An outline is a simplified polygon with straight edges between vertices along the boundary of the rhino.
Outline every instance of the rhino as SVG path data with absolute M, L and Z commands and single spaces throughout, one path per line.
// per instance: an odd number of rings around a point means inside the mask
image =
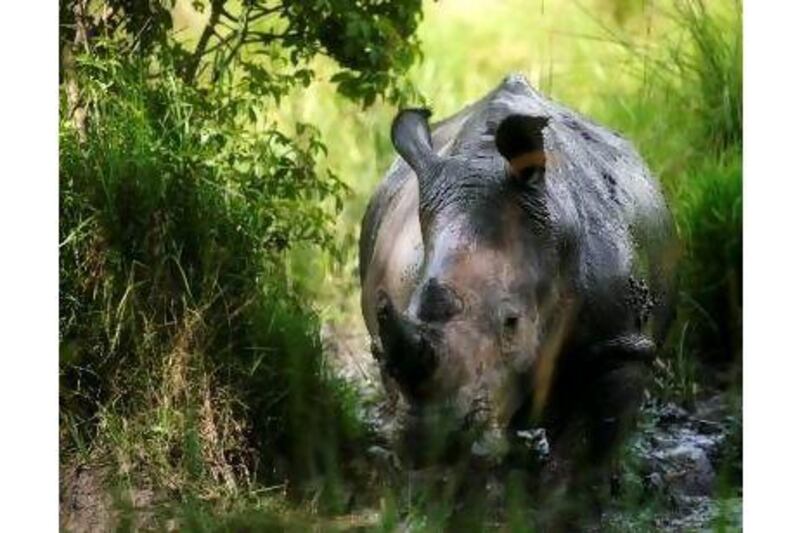
M 418 428 L 472 435 L 469 452 L 503 458 L 517 433 L 533 425 L 546 429 L 552 451 L 566 450 L 596 464 L 603 463 L 634 422 L 651 372 L 651 364 L 667 333 L 673 313 L 673 285 L 676 243 L 673 221 L 660 186 L 630 142 L 618 134 L 543 96 L 521 75 L 513 74 L 482 99 L 431 127 L 428 109 L 403 109 L 392 122 L 391 139 L 398 156 L 370 199 L 362 222 L 359 259 L 363 315 L 386 387 L 404 408 L 409 450 L 424 448 Z

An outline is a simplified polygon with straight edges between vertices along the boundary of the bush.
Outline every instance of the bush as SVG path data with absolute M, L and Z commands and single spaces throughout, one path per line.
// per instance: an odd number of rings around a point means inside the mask
M 60 306 L 62 455 L 79 450 L 110 453 L 123 474 L 142 476 L 163 489 L 206 491 L 233 490 L 260 475 L 266 480 L 305 479 L 335 466 L 340 443 L 355 443 L 360 431 L 351 414 L 347 390 L 330 378 L 322 364 L 318 319 L 289 281 L 291 274 L 284 266 L 286 251 L 299 244 L 315 246 L 321 254 L 337 251 L 330 234 L 346 189 L 334 174 L 316 172 L 317 162 L 325 150 L 314 127 L 299 123 L 290 137 L 262 119 L 269 114 L 268 103 L 228 84 L 202 90 L 184 82 L 165 56 L 156 61 L 139 57 L 125 58 L 112 43 L 99 43 L 90 55 L 77 57 L 75 75 L 92 118 L 81 132 L 68 115 L 61 119 Z
M 740 369 L 742 314 L 742 40 L 741 5 L 737 2 L 726 11 L 712 15 L 703 2 L 697 0 L 680 4 L 679 19 L 690 36 L 691 48 L 684 54 L 675 56 L 678 73 L 685 81 L 684 102 L 694 102 L 691 116 L 697 121 L 696 148 L 699 155 L 680 177 L 676 202 L 676 219 L 686 247 L 686 256 L 681 274 L 683 314 L 692 326 L 691 339 L 696 353 L 706 361 L 736 363 L 731 367 L 736 377 Z
M 741 355 L 742 297 L 742 176 L 741 157 L 726 154 L 716 161 L 712 160 L 686 176 L 687 184 L 686 191 L 682 194 L 676 215 L 686 247 L 686 255 L 682 272 L 683 304 L 687 318 L 692 323 L 695 345 L 701 356 L 710 361 L 738 361 Z
M 320 165 L 328 153 L 315 126 L 303 122 L 277 123 L 280 99 L 314 82 L 313 57 L 325 54 L 339 64 L 333 80 L 344 95 L 367 106 L 381 95 L 397 103 L 414 94 L 399 75 L 419 56 L 415 33 L 421 7 L 419 0 L 389 3 L 372 0 L 357 3 L 200 0 L 179 7 L 175 2 L 131 2 L 120 0 L 67 0 L 61 2 L 60 239 L 60 424 L 62 463 L 77 453 L 92 460 L 108 459 L 127 485 L 171 492 L 189 505 L 256 487 L 254 481 L 286 484 L 295 489 L 319 478 L 336 481 L 341 456 L 360 444 L 363 431 L 353 414 L 354 398 L 348 388 L 331 377 L 323 364 L 318 318 L 289 264 L 289 253 L 298 247 L 329 259 L 341 254 L 332 232 L 347 190 L 337 176 Z M 177 20 L 188 9 L 204 20 L 198 35 L 186 37 Z M 332 482 L 320 486 L 327 493 L 336 488 Z

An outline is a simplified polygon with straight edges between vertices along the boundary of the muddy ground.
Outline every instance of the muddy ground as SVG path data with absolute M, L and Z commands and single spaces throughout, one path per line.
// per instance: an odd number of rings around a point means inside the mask
M 735 531 L 741 529 L 741 417 L 737 412 L 740 408 L 719 392 L 712 392 L 696 402 L 694 409 L 688 410 L 671 403 L 648 401 L 644 408 L 641 423 L 626 450 L 625 467 L 620 471 L 618 482 L 620 496 L 605 509 L 595 531 L 644 531 L 656 529 L 667 532 L 702 531 Z M 63 464 L 60 474 L 60 521 L 62 530 L 78 532 L 110 531 L 119 528 L 122 516 L 134 516 L 134 522 L 126 525 L 135 529 L 164 529 L 153 521 L 154 494 L 143 487 L 124 495 L 114 495 L 108 484 L 108 467 L 94 461 L 89 464 Z M 348 333 L 328 325 L 322 332 L 333 372 L 354 386 L 364 401 L 361 416 L 379 434 L 390 434 L 394 429 L 393 416 L 385 397 L 378 370 L 369 352 L 368 341 L 364 332 Z M 317 530 L 360 530 L 379 525 L 380 512 L 376 509 L 362 509 L 350 515 L 314 524 Z M 119 513 L 119 501 L 125 501 L 128 513 Z M 382 447 L 377 446 L 370 452 L 387 453 Z M 408 479 L 414 478 L 414 472 L 406 472 Z M 170 530 L 178 525 L 174 523 L 166 525 Z
M 656 529 L 666 532 L 740 530 L 742 498 L 741 481 L 741 407 L 721 391 L 709 390 L 698 398 L 690 410 L 671 403 L 648 400 L 644 406 L 640 423 L 626 450 L 625 465 L 619 474 L 621 487 L 618 492 L 636 495 L 636 500 L 614 501 L 604 513 L 598 531 L 637 531 Z M 334 371 L 355 386 L 368 401 L 362 416 L 380 431 L 392 432 L 391 409 L 387 408 L 378 370 L 370 354 L 366 333 L 359 331 L 350 334 L 329 326 L 323 332 Z

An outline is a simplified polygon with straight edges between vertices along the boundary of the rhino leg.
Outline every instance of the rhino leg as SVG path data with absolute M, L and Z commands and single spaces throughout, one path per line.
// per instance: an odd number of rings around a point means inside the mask
M 607 371 L 598 377 L 588 390 L 585 407 L 586 412 L 588 445 L 587 458 L 590 464 L 605 468 L 633 426 L 642 401 L 649 370 L 645 364 L 640 362 L 626 362 L 625 364 Z
M 610 487 L 610 472 L 619 447 L 634 425 L 650 373 L 649 364 L 654 352 L 652 343 L 640 336 L 632 336 L 599 343 L 576 357 L 568 357 L 555 385 L 553 404 L 557 410 L 549 413 L 545 422 L 552 439 L 550 460 L 543 470 L 538 489 L 542 500 L 551 511 L 544 517 L 548 530 L 563 530 L 562 526 L 577 520 L 591 520 L 594 511 L 599 512 Z
M 648 337 L 638 334 L 617 337 L 595 345 L 588 352 L 587 365 L 589 373 L 587 377 L 580 407 L 587 426 L 587 438 L 586 461 L 596 469 L 605 470 L 622 442 L 633 426 L 643 398 L 645 389 L 650 372 L 650 365 L 655 355 L 655 345 Z

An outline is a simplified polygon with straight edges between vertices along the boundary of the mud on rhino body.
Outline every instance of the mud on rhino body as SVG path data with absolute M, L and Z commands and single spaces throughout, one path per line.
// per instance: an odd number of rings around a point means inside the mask
M 503 456 L 513 430 L 542 424 L 557 452 L 566 441 L 582 442 L 582 457 L 602 464 L 638 410 L 650 362 L 663 338 L 671 316 L 671 287 L 675 250 L 673 223 L 658 184 L 628 141 L 611 131 L 539 95 L 522 76 L 512 75 L 485 98 L 429 129 L 426 110 L 403 110 L 392 124 L 392 141 L 400 157 L 395 161 L 369 203 L 362 225 L 360 256 L 363 313 L 388 390 L 398 391 L 405 404 L 412 452 L 427 419 L 435 430 L 478 435 L 471 448 Z

